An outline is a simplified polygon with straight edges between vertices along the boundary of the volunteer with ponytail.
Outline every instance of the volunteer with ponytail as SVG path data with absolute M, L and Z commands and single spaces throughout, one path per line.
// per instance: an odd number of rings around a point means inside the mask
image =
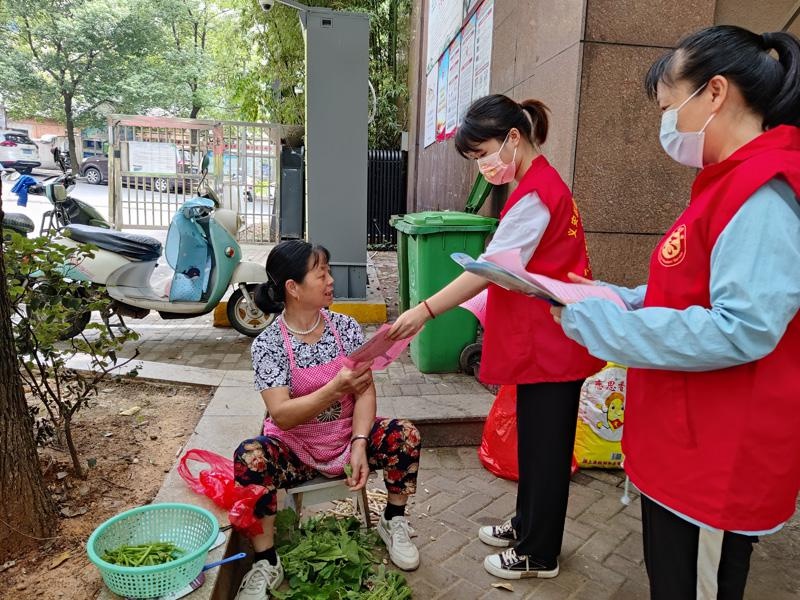
M 642 493 L 644 552 L 653 600 L 702 599 L 738 600 L 743 598 L 753 544 L 759 536 L 775 532 L 794 514 L 800 483 L 800 416 L 797 381 L 800 352 L 800 108 L 800 41 L 784 32 L 759 35 L 734 26 L 716 26 L 691 34 L 650 68 L 645 88 L 663 111 L 660 138 L 665 151 L 680 164 L 701 169 L 693 185 L 689 204 L 652 253 L 648 286 L 620 291 L 631 310 L 623 311 L 608 301 L 592 299 L 553 311 L 567 335 L 604 359 L 630 365 L 623 445 L 626 472 Z
M 401 315 L 389 333 L 398 340 L 417 333 L 427 321 L 489 288 L 480 375 L 481 381 L 491 384 L 517 384 L 517 411 L 519 476 L 516 515 L 501 525 L 480 528 L 478 537 L 488 545 L 509 548 L 501 553 L 488 556 L 483 563 L 489 574 L 508 579 L 556 576 L 564 528 L 580 388 L 583 380 L 604 365 L 566 337 L 550 316 L 547 302 L 504 290 L 473 274 L 464 273 L 435 295 Z M 478 167 L 491 184 L 516 183 L 501 213 L 499 226 L 484 255 L 519 248 L 528 270 L 565 281 L 570 270 L 591 277 L 591 272 L 579 212 L 568 187 L 540 151 L 549 131 L 546 105 L 533 99 L 519 103 L 501 94 L 481 98 L 472 104 L 456 134 L 455 147 L 463 157 L 477 160 Z
M 277 508 L 277 489 L 296 486 L 322 474 L 328 477 L 341 476 L 347 463 L 353 468 L 346 481 L 352 491 L 365 487 L 370 470 L 381 470 L 388 495 L 387 506 L 376 527 L 394 564 L 405 571 L 417 568 L 420 554 L 410 538 L 411 531 L 405 516 L 405 504 L 416 488 L 421 443 L 418 430 L 409 420 L 376 418 L 376 394 L 369 363 L 348 367 L 344 360 L 365 341 L 360 325 L 353 318 L 327 310 L 333 300 L 333 285 L 327 249 L 299 240 L 281 242 L 270 252 L 266 264 L 267 283 L 257 287 L 255 302 L 263 312 L 280 314 L 254 341 L 251 349 L 256 386 L 270 414 L 263 426 L 263 435 L 244 440 L 234 454 L 234 473 L 237 484 L 263 486 L 267 492 L 256 502 L 254 513 L 261 521 L 263 533 L 251 539 L 255 552 L 254 564 L 243 580 L 235 600 L 267 600 L 283 579 L 283 568 L 274 546 L 274 525 Z

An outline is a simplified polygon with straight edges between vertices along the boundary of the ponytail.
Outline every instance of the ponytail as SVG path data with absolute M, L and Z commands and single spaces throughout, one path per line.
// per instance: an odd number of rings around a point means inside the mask
M 260 310 L 266 314 L 275 314 L 283 311 L 285 304 L 285 291 L 282 293 L 278 290 L 274 283 L 271 281 L 258 285 L 255 290 L 253 298 L 255 304 Z
M 774 50 L 778 56 L 778 61 L 783 68 L 783 80 L 780 88 L 777 92 L 773 101 L 764 115 L 764 123 L 767 128 L 785 124 L 800 126 L 800 40 L 792 34 L 785 32 L 772 32 L 762 34 L 765 50 Z
M 528 115 L 532 124 L 530 139 L 535 146 L 540 146 L 545 143 L 549 129 L 548 108 L 543 102 L 533 99 L 521 101 L 520 106 Z

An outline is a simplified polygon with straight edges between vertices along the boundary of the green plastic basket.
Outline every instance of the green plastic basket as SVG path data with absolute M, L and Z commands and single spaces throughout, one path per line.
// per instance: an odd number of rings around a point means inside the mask
M 98 568 L 107 587 L 117 594 L 131 598 L 153 598 L 181 589 L 194 579 L 201 571 L 205 563 L 208 551 L 218 535 L 219 525 L 214 515 L 207 510 L 189 504 L 173 503 L 160 503 L 136 508 L 122 513 L 101 524 L 91 535 L 87 544 L 87 551 L 90 559 Z M 186 552 L 183 556 L 171 562 L 156 566 L 124 567 L 105 562 L 101 557 L 105 552 L 126 545 L 136 545 L 150 542 L 172 542 Z

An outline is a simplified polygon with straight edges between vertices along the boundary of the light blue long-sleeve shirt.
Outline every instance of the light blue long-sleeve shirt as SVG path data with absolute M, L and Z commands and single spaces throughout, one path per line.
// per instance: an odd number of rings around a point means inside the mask
M 630 310 L 624 311 L 610 301 L 591 299 L 565 307 L 562 313 L 562 325 L 566 335 L 586 347 L 590 353 L 602 359 L 634 367 L 687 371 L 703 371 L 720 369 L 755 361 L 773 351 L 800 307 L 800 205 L 792 189 L 784 181 L 775 179 L 761 188 L 746 201 L 718 237 L 711 254 L 710 292 L 711 308 L 694 306 L 681 310 L 659 307 L 642 308 L 647 286 L 631 289 L 612 286 Z M 779 526 L 769 531 L 739 532 L 754 535 L 773 533 Z M 699 526 L 707 526 L 677 512 L 673 512 Z
M 687 371 L 703 371 L 721 369 L 754 361 L 764 357 L 774 349 L 800 307 L 800 205 L 790 187 L 781 180 L 773 180 L 761 188 L 745 203 L 720 234 L 711 254 L 710 292 L 711 308 L 693 306 L 683 310 L 659 307 L 642 308 L 646 286 L 630 289 L 613 286 L 631 310 L 624 311 L 611 302 L 600 299 L 590 299 L 565 307 L 562 313 L 562 325 L 566 335 L 586 347 L 590 353 L 602 359 L 634 367 Z

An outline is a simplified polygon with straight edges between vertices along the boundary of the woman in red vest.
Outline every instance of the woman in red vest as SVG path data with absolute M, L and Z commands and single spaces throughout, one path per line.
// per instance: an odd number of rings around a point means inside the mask
M 480 375 L 482 381 L 491 384 L 517 384 L 517 412 L 519 477 L 516 516 L 499 526 L 481 527 L 479 537 L 485 544 L 509 549 L 487 557 L 483 563 L 488 573 L 507 579 L 556 577 L 564 527 L 580 388 L 584 379 L 600 369 L 604 363 L 590 356 L 583 347 L 568 339 L 550 316 L 545 302 L 503 289 L 474 274 L 464 273 L 442 290 L 400 316 L 389 334 L 398 340 L 417 333 L 427 321 L 475 296 L 488 287 L 488 295 Z M 463 157 L 477 160 L 479 169 L 492 185 L 516 183 L 500 215 L 500 224 L 484 255 L 519 248 L 528 270 L 566 281 L 569 271 L 592 276 L 579 212 L 568 187 L 540 151 L 548 132 L 547 108 L 539 101 L 529 100 L 519 103 L 501 94 L 481 98 L 471 105 L 455 137 L 456 148 Z
M 743 598 L 753 542 L 778 530 L 794 514 L 800 483 L 800 404 L 798 400 L 800 341 L 800 124 L 800 40 L 786 32 L 758 34 L 733 26 L 715 26 L 690 35 L 652 66 L 646 80 L 647 91 L 663 111 L 660 137 L 664 150 L 679 163 L 701 169 L 692 187 L 690 203 L 652 252 L 648 285 L 632 290 L 617 288 L 630 310 L 626 312 L 605 300 L 590 300 L 552 311 L 568 336 L 586 347 L 594 355 L 630 366 L 623 447 L 626 472 L 642 493 L 644 551 L 653 599 Z

